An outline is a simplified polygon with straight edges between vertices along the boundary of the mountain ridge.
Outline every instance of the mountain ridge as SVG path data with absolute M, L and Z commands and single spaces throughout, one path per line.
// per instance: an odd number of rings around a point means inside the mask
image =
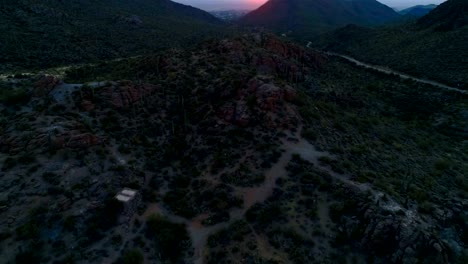
M 297 36 L 303 35 L 312 36 L 319 33 L 352 23 L 364 25 L 375 25 L 385 23 L 397 19 L 400 15 L 390 8 L 374 0 L 353 0 L 349 1 L 339 0 L 333 0 L 327 1 L 321 0 L 317 1 L 307 0 L 270 0 L 262 6 L 248 14 L 239 20 L 240 25 L 258 26 L 277 31 L 284 32 L 290 31 Z
M 434 4 L 429 4 L 431 5 L 418 5 L 414 6 L 398 11 L 401 15 L 416 17 L 421 17 L 427 14 L 432 10 L 438 6 Z
M 88 0 L 76 1 L 49 1 L 21 0 L 14 2 L 3 2 L 1 11 L 0 28 L 4 34 L 5 42 L 0 43 L 0 52 L 5 55 L 0 58 L 1 63 L 5 68 L 26 67 L 49 67 L 72 63 L 79 63 L 130 56 L 151 52 L 157 49 L 172 47 L 193 42 L 207 35 L 221 34 L 224 23 L 207 12 L 167 0 L 144 0 L 124 1 L 114 0 L 106 1 L 100 0 L 92 1 Z

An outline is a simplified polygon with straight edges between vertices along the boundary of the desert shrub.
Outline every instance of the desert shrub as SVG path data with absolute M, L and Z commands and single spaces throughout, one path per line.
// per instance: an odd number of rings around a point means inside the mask
M 409 194 L 410 198 L 418 202 L 418 203 L 422 203 L 428 200 L 429 196 L 426 190 L 423 189 L 415 186 L 416 185 L 410 185 L 410 189 Z
M 102 208 L 96 211 L 94 215 L 91 216 L 88 222 L 89 224 L 86 230 L 86 235 L 90 241 L 97 241 L 101 239 L 105 236 L 105 232 L 111 228 L 116 225 L 121 212 L 123 210 L 123 206 L 120 202 L 113 198 L 108 198 L 110 199 L 105 200 L 103 204 Z
M 451 164 L 450 160 L 443 158 L 441 158 L 434 162 L 434 168 L 439 171 L 443 171 L 448 169 L 449 167 L 450 169 Z
M 54 185 L 58 185 L 60 183 L 60 179 L 58 175 L 52 172 L 45 172 L 42 174 L 42 178 L 48 183 Z
M 279 221 L 283 218 L 282 213 L 281 207 L 279 205 L 271 203 L 267 203 L 265 204 L 256 204 L 249 209 L 246 213 L 246 218 L 248 222 L 254 223 L 261 228 L 265 228 L 269 225 L 275 221 Z
M 211 215 L 205 220 L 203 220 L 202 224 L 205 225 L 216 225 L 216 224 L 229 221 L 230 217 L 229 212 L 219 212 Z
M 329 211 L 329 215 L 332 221 L 336 223 L 338 223 L 341 221 L 341 217 L 347 215 L 355 215 L 358 211 L 359 206 L 358 205 L 356 201 L 352 200 L 347 200 L 343 203 L 335 203 L 330 206 Z
M 175 263 L 179 260 L 182 259 L 186 251 L 190 246 L 190 239 L 187 232 L 184 224 L 173 223 L 161 216 L 155 215 L 151 215 L 147 221 L 146 226 L 146 237 L 154 241 L 162 258 Z
M 197 213 L 195 209 L 191 206 L 190 201 L 190 197 L 187 197 L 190 193 L 188 189 L 175 189 L 166 193 L 166 194 L 163 198 L 164 203 L 176 214 L 184 217 L 189 218 L 194 217 Z
M 223 229 L 216 233 L 210 236 L 207 243 L 210 248 L 214 248 L 219 246 L 223 247 L 227 246 L 230 242 L 235 241 L 239 242 L 243 240 L 246 235 L 250 233 L 250 229 L 248 225 L 245 221 L 239 220 L 233 223 L 227 228 Z
M 247 98 L 247 105 L 250 110 L 252 110 L 257 104 L 257 99 L 255 95 L 249 95 Z
M 123 254 L 122 259 L 122 263 L 125 264 L 142 264 L 144 260 L 144 256 L 143 255 L 140 251 L 136 249 L 131 249 L 133 250 L 128 250 Z
M 294 263 L 311 263 L 313 257 L 310 253 L 312 248 L 315 246 L 313 241 L 306 239 L 295 230 L 291 228 L 281 229 L 272 230 L 268 235 L 269 241 L 273 247 L 279 249 L 283 250 L 289 254 L 289 259 Z
M 315 141 L 316 140 L 318 136 L 316 132 L 312 129 L 306 129 L 302 131 L 302 137 L 303 137 L 308 140 L 313 141 Z
M 173 189 L 177 189 L 184 188 L 190 187 L 189 186 L 191 182 L 191 178 L 187 176 L 183 175 L 181 175 L 176 177 L 175 177 L 171 183 L 170 187 Z
M 1 232 L 0 235 L 0 242 L 2 242 L 2 241 L 7 239 L 11 237 L 11 233 L 5 232 Z
M 319 161 L 324 164 L 328 164 L 327 165 L 331 164 L 333 160 L 330 157 L 326 156 L 321 156 L 320 158 L 319 156 Z
M 76 221 L 76 217 L 72 216 L 69 216 L 63 220 L 63 225 L 65 230 L 69 231 L 73 231 L 75 229 Z
M 38 239 L 40 234 L 40 229 L 38 224 L 34 219 L 21 226 L 16 229 L 17 240 L 37 239 Z
M 239 168 L 239 169 L 232 173 L 225 173 L 221 175 L 221 179 L 224 183 L 231 184 L 239 186 L 252 186 L 257 185 L 263 182 L 265 177 L 262 173 L 255 172 L 250 169 L 249 167 L 244 164 L 241 164 Z
M 122 236 L 120 234 L 116 234 L 111 237 L 111 241 L 112 245 L 117 246 L 121 245 L 122 243 Z
M 15 167 L 17 164 L 17 160 L 11 157 L 8 157 L 4 162 L 3 166 L 2 167 L 2 171 L 6 171 L 11 169 Z
M 24 251 L 20 250 L 20 252 L 16 254 L 15 259 L 16 264 L 24 264 L 37 263 L 41 263 L 42 261 L 41 251 L 36 248 L 31 247 Z
M 128 145 L 120 144 L 118 148 L 118 151 L 123 154 L 130 154 L 131 152 L 131 150 L 129 146 Z
M 425 201 L 420 204 L 419 203 L 418 211 L 422 213 L 429 214 L 433 212 L 434 208 L 432 204 L 429 202 Z
M 0 89 L 0 103 L 4 103 L 3 104 L 12 106 L 13 105 L 19 105 L 24 104 L 28 102 L 31 96 L 26 89 L 17 89 L 3 88 L 5 89 Z

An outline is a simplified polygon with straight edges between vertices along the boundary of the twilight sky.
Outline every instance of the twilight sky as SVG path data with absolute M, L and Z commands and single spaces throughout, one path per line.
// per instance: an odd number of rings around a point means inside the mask
M 185 4 L 194 6 L 206 10 L 215 10 L 238 9 L 254 9 L 262 4 L 268 0 L 173 0 L 173 1 Z M 377 0 L 391 7 L 408 7 L 421 4 L 440 4 L 446 0 Z

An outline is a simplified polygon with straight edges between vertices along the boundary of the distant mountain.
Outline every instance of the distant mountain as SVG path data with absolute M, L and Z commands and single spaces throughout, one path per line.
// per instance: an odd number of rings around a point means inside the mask
M 222 10 L 220 11 L 211 11 L 210 14 L 222 20 L 228 21 L 232 21 L 237 20 L 244 16 L 251 11 L 247 10 Z
M 468 25 L 467 21 L 468 1 L 462 0 L 449 0 L 415 22 L 375 29 L 357 26 L 349 26 L 323 35 L 317 39 L 312 39 L 315 45 L 320 48 L 350 55 L 358 59 L 375 64 L 388 66 L 395 69 L 423 77 L 434 79 L 458 87 L 464 87 L 468 90 Z
M 416 17 L 421 17 L 427 14 L 432 10 L 438 6 L 434 4 L 429 4 L 431 5 L 420 5 L 414 6 L 400 11 L 398 12 L 402 15 Z
M 223 22 L 206 12 L 192 7 L 165 0 L 78 0 L 58 1 L 20 0 L 18 1 L 1 1 L 0 6 L 0 28 L 3 41 L 0 42 L 0 65 L 7 69 L 20 65 L 24 67 L 44 67 L 114 58 L 124 56 L 130 56 L 154 51 L 160 48 L 171 47 L 191 42 L 202 37 L 206 34 L 220 31 Z
M 374 0 L 270 0 L 258 9 L 248 14 L 240 20 L 240 24 L 254 26 L 264 27 L 278 31 L 290 31 L 297 36 L 309 36 L 352 23 L 363 25 L 373 25 L 382 24 L 397 19 L 400 15 L 389 7 Z

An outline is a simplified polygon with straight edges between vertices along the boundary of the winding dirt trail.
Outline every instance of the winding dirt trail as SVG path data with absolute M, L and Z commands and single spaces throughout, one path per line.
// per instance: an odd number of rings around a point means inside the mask
M 221 223 L 211 226 L 203 226 L 201 222 L 208 216 L 203 214 L 191 219 L 187 219 L 173 214 L 164 208 L 159 204 L 151 204 L 143 217 L 147 217 L 152 214 L 159 214 L 164 216 L 173 222 L 186 224 L 194 249 L 194 264 L 205 264 L 206 246 L 208 238 L 222 229 L 227 228 L 234 222 L 243 218 L 247 210 L 251 208 L 254 204 L 263 202 L 271 196 L 276 185 L 276 180 L 281 177 L 287 177 L 287 173 L 286 166 L 292 158 L 293 154 L 298 154 L 305 160 L 312 163 L 321 170 L 325 171 L 335 179 L 349 187 L 359 192 L 368 192 L 379 206 L 393 212 L 401 211 L 406 214 L 406 224 L 411 224 L 415 221 L 421 221 L 414 209 L 406 209 L 387 195 L 375 189 L 370 185 L 365 183 L 360 183 L 350 180 L 348 176 L 339 174 L 326 167 L 322 166 L 319 161 L 319 157 L 326 156 L 333 158 L 333 156 L 327 152 L 319 151 L 306 140 L 301 137 L 301 129 L 293 135 L 287 135 L 295 140 L 290 140 L 282 139 L 282 148 L 284 151 L 276 164 L 265 172 L 265 181 L 260 185 L 256 187 L 245 188 L 235 187 L 238 193 L 242 195 L 244 200 L 244 207 L 240 209 L 238 208 L 230 210 L 230 220 L 226 222 Z
M 464 90 L 456 88 L 434 81 L 420 78 L 416 77 L 400 72 L 391 69 L 386 67 L 375 65 L 369 64 L 358 60 L 349 56 L 332 52 L 327 52 L 323 51 L 321 52 L 325 54 L 331 56 L 339 57 L 356 64 L 356 65 L 364 68 L 371 69 L 387 74 L 393 74 L 398 76 L 403 79 L 407 79 L 421 83 L 430 85 L 444 89 L 452 91 L 461 92 L 459 93 L 468 94 L 468 90 Z

